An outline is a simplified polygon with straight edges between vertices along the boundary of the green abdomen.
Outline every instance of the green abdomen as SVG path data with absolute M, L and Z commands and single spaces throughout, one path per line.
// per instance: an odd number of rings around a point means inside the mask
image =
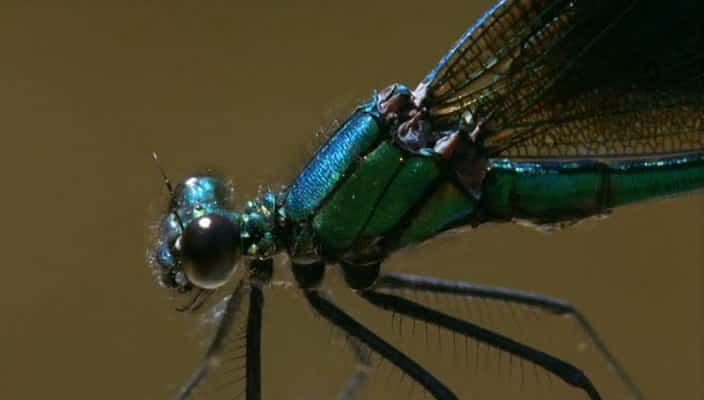
M 608 163 L 595 161 L 559 162 L 512 162 L 508 160 L 493 160 L 484 185 L 482 202 L 489 220 L 504 220 L 519 219 L 545 224 L 595 215 L 617 206 L 704 189 L 704 154 L 696 153 L 682 156 L 658 159 L 621 161 Z

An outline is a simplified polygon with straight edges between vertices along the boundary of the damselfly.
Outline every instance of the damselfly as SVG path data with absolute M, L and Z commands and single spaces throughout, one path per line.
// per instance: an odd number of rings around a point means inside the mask
M 192 296 L 184 310 L 193 311 L 227 282 L 236 279 L 206 356 L 177 398 L 187 398 L 219 362 L 227 336 L 245 298 L 249 297 L 246 321 L 246 399 L 261 398 L 260 355 L 263 288 L 271 281 L 275 254 L 287 254 L 298 289 L 318 314 L 348 334 L 354 347 L 367 348 L 392 363 L 438 400 L 458 397 L 437 377 L 341 310 L 320 289 L 326 267 L 339 266 L 348 285 L 362 298 L 380 309 L 438 326 L 535 365 L 594 399 L 601 398 L 598 390 L 578 367 L 511 338 L 432 309 L 388 290 L 401 289 L 504 301 L 574 318 L 636 398 L 641 396 L 636 386 L 582 314 L 568 302 L 538 294 L 434 278 L 382 272 L 381 264 L 394 251 L 429 239 L 453 228 L 519 221 L 538 226 L 564 225 L 632 203 L 704 189 L 704 6 L 696 0 L 501 0 L 474 23 L 414 90 L 396 83 L 372 95 L 333 133 L 290 185 L 278 192 L 268 191 L 237 212 L 231 206 L 231 187 L 221 176 L 204 174 L 188 177 L 175 187 L 163 176 L 171 197 L 155 248 L 153 265 L 163 287 Z M 247 265 L 242 274 L 235 274 L 240 261 Z

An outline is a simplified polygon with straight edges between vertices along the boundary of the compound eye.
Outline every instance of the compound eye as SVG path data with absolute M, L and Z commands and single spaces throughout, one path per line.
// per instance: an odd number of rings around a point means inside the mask
M 228 218 L 217 214 L 209 214 L 193 220 L 186 228 L 181 239 L 181 249 L 184 260 L 183 268 L 192 284 L 204 289 L 214 289 L 225 284 L 234 271 L 239 258 L 240 231 L 238 225 Z

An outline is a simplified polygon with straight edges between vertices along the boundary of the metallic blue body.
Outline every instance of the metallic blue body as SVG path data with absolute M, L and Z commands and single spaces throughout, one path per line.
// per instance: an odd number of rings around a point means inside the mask
M 300 221 L 310 217 L 322 202 L 334 189 L 343 177 L 345 172 L 359 157 L 363 155 L 378 138 L 381 131 L 378 120 L 379 116 L 376 106 L 376 95 L 370 101 L 360 107 L 326 143 L 306 166 L 289 189 L 286 198 L 286 207 L 288 214 L 293 221 Z

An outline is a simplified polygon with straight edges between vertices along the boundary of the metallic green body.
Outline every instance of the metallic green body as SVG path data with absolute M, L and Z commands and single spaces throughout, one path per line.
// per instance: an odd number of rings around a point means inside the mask
M 468 208 L 467 196 L 459 190 L 450 192 L 445 188 L 448 184 L 439 185 L 444 162 L 438 158 L 415 155 L 404 155 L 398 147 L 389 141 L 384 141 L 360 160 L 349 173 L 349 177 L 340 184 L 336 190 L 313 217 L 312 227 L 325 255 L 332 256 L 341 255 L 352 248 L 359 253 L 368 253 L 364 248 L 383 241 L 390 243 L 387 247 L 396 247 L 397 240 L 415 242 L 426 238 L 445 226 L 456 221 L 455 217 L 466 215 Z M 382 257 L 386 251 L 380 251 L 372 255 Z M 435 194 L 441 188 L 439 196 Z
M 337 251 L 349 248 L 370 219 L 376 205 L 382 197 L 397 171 L 401 165 L 401 151 L 392 143 L 384 142 L 362 159 L 356 169 L 351 174 L 337 189 L 331 198 L 319 211 L 313 219 L 313 226 L 323 246 L 327 249 Z
M 392 86 L 392 91 L 379 93 L 360 106 L 320 149 L 281 198 L 286 222 L 290 227 L 283 241 L 296 262 L 304 264 L 322 259 L 362 263 L 379 261 L 396 249 L 426 240 L 446 230 L 471 223 L 475 225 L 495 221 L 525 220 L 537 224 L 551 224 L 588 217 L 621 205 L 704 188 L 704 153 L 694 153 L 665 158 L 634 159 L 608 162 L 590 160 L 517 162 L 506 159 L 490 159 L 486 170 L 481 169 L 483 155 L 470 151 L 472 144 L 465 141 L 465 153 L 443 153 L 433 148 L 433 141 L 420 151 L 413 151 L 389 122 L 395 116 L 386 102 L 395 93 L 408 93 L 404 86 Z M 468 186 L 459 176 L 476 176 L 480 186 Z
M 247 203 L 241 214 L 230 209 L 231 186 L 219 176 L 192 176 L 173 189 L 164 172 L 162 177 L 171 196 L 167 215 L 162 220 L 154 262 L 161 284 L 183 294 L 197 288 L 191 302 L 180 310 L 195 311 L 232 275 L 241 257 L 248 264 L 242 279 L 225 306 L 206 357 L 177 398 L 186 399 L 226 353 L 224 345 L 242 301 L 241 289 L 251 292 L 243 341 L 246 347 L 245 397 L 250 400 L 261 399 L 261 324 L 264 286 L 272 282 L 276 253 L 287 253 L 297 285 L 316 312 L 351 337 L 356 354 L 360 348 L 373 350 L 422 386 L 435 399 L 454 400 L 458 398 L 429 372 L 339 309 L 319 290 L 327 265 L 338 263 L 347 284 L 375 306 L 446 329 L 534 366 L 535 370 L 556 376 L 595 400 L 602 398 L 586 374 L 569 363 L 496 332 L 437 311 L 409 299 L 383 292 L 406 288 L 425 293 L 440 293 L 518 304 L 573 318 L 636 399 L 640 392 L 584 316 L 568 302 L 527 292 L 427 277 L 380 273 L 384 257 L 399 248 L 423 241 L 455 227 L 519 220 L 546 225 L 588 217 L 621 205 L 704 189 L 704 32 L 702 0 L 558 0 L 497 0 L 495 5 L 470 27 L 415 89 L 393 83 L 360 106 L 314 155 L 291 185 L 280 193 L 267 192 Z M 342 397 L 354 397 L 358 383 L 347 387 Z M 424 38 L 426 26 L 413 29 L 412 36 Z M 355 354 L 362 368 L 368 363 L 367 355 Z M 359 53 L 360 62 L 370 61 L 369 54 Z
M 320 175 L 324 167 L 336 183 L 320 195 L 307 200 L 312 205 L 305 213 L 298 212 L 292 219 L 300 229 L 291 239 L 296 242 L 307 236 L 305 248 L 313 249 L 329 259 L 366 260 L 381 259 L 393 250 L 426 240 L 446 230 L 472 222 L 477 224 L 495 221 L 525 220 L 538 224 L 548 224 L 585 218 L 625 204 L 696 190 L 704 187 L 704 155 L 699 153 L 667 158 L 606 162 L 590 160 L 567 161 L 514 162 L 504 159 L 491 159 L 479 199 L 473 195 L 457 181 L 448 161 L 436 155 L 409 154 L 399 148 L 368 113 L 358 111 L 329 141 L 315 157 L 314 161 L 340 144 L 339 135 L 356 129 L 355 136 L 343 138 L 345 147 L 357 149 L 354 153 L 322 166 L 317 162 L 310 163 L 296 181 L 299 186 L 303 175 Z M 290 190 L 285 196 L 289 203 L 298 202 Z M 337 159 L 326 154 L 327 159 Z
M 581 218 L 601 213 L 611 208 L 632 203 L 696 190 L 704 188 L 704 154 L 697 153 L 686 156 L 668 158 L 611 162 L 586 161 L 568 162 L 539 162 L 523 163 L 500 160 L 494 160 L 484 183 L 482 203 L 489 220 L 508 220 L 515 219 L 526 220 L 541 224 Z
M 412 219 L 408 227 L 403 231 L 396 247 L 402 247 L 428 239 L 441 232 L 451 227 L 457 226 L 460 222 L 471 217 L 476 210 L 477 202 L 472 196 L 453 182 L 447 181 L 439 185 L 427 199 Z
M 388 187 L 383 197 L 379 202 L 363 233 L 363 237 L 372 238 L 381 237 L 392 231 L 399 223 L 419 202 L 435 183 L 441 172 L 441 167 L 435 159 L 428 157 L 413 156 L 405 158 L 400 170 Z

